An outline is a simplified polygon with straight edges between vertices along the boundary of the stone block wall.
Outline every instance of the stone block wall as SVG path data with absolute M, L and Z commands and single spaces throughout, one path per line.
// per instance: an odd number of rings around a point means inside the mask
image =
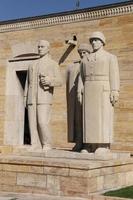
M 78 43 L 88 42 L 88 38 L 90 34 L 94 31 L 101 31 L 105 34 L 106 38 L 106 44 L 105 48 L 109 51 L 117 56 L 118 58 L 120 70 L 120 100 L 115 109 L 114 137 L 114 143 L 122 143 L 127 144 L 132 146 L 133 138 L 133 66 L 133 58 L 132 54 L 133 50 L 133 16 L 131 11 L 129 13 L 117 15 L 111 15 L 104 17 L 96 17 L 96 19 L 83 20 L 64 23 L 58 23 L 54 25 L 41 26 L 37 28 L 29 28 L 17 29 L 13 28 L 9 30 L 0 32 L 0 100 L 0 144 L 3 145 L 4 143 L 5 109 L 5 105 L 6 97 L 5 93 L 6 83 L 9 81 L 6 79 L 7 61 L 15 56 L 21 54 L 21 49 L 24 54 L 25 49 L 20 48 L 15 53 L 14 46 L 19 45 L 30 43 L 33 45 L 40 39 L 44 39 L 49 41 L 51 45 L 51 53 L 53 57 L 58 63 L 68 46 L 65 42 L 66 38 L 72 38 L 73 35 L 77 35 Z M 64 83 L 62 87 L 55 90 L 52 119 L 51 123 L 52 127 L 54 142 L 54 146 L 65 148 L 71 147 L 72 145 L 67 143 L 67 116 L 66 109 L 65 72 L 67 65 L 71 63 L 76 59 L 78 59 L 77 47 L 75 47 L 67 58 L 60 66 Z M 20 28 L 22 23 L 24 22 L 20 22 Z M 8 23 L 13 27 L 14 25 Z
M 55 158 L 32 157 L 24 156 L 5 156 L 0 156 L 0 185 L 1 191 L 10 192 L 27 193 L 31 193 L 46 194 L 58 196 L 86 197 L 90 197 L 90 194 L 103 193 L 110 190 L 124 187 L 129 186 L 133 184 L 133 163 L 132 159 L 122 161 L 114 160 L 110 161 L 92 160 L 63 159 Z

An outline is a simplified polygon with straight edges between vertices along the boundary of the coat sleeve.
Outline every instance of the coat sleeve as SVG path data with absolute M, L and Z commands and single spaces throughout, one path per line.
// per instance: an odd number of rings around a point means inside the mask
M 78 93 L 82 93 L 83 91 L 84 84 L 83 83 L 83 65 L 84 64 L 80 63 L 80 67 L 78 79 L 78 84 L 77 91 Z
M 70 82 L 70 66 L 72 65 L 69 65 L 69 67 L 68 65 L 65 73 L 66 87 L 66 91 L 67 103 L 69 98 Z
M 119 91 L 120 87 L 120 83 L 119 72 L 118 61 L 116 56 L 112 55 L 111 54 L 110 61 L 109 75 L 110 81 L 110 87 L 111 91 Z

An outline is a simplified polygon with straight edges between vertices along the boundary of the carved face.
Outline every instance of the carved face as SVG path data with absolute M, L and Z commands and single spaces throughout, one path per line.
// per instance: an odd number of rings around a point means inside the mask
M 46 55 L 47 53 L 48 55 L 49 49 L 49 43 L 46 41 L 43 40 L 39 42 L 38 45 L 38 53 L 41 57 Z
M 91 44 L 94 51 L 96 51 L 100 49 L 102 46 L 103 48 L 103 42 L 98 38 L 95 38 L 91 39 Z
M 83 58 L 87 53 L 88 55 L 88 52 L 84 50 L 78 50 L 78 52 L 80 56 L 81 59 L 83 59 Z

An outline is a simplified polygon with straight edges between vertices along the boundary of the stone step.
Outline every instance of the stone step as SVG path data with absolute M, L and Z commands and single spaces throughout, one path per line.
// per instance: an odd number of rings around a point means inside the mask
M 52 158 L 62 158 L 71 159 L 88 160 L 108 160 L 115 159 L 130 158 L 130 153 L 128 152 L 118 152 L 112 151 L 108 149 L 104 148 L 98 148 L 95 153 L 89 153 L 85 151 L 85 152 L 80 153 L 78 152 L 68 151 L 57 149 L 53 149 L 46 151 L 42 151 L 42 149 L 34 149 L 27 147 L 21 146 L 21 147 L 14 149 L 13 153 L 14 155 L 25 156 L 35 157 Z
M 31 194 L 25 194 L 9 193 L 2 193 L 4 192 L 0 193 L 0 200 L 89 200 L 88 198 L 76 197 L 72 197 L 56 196 L 47 195 Z

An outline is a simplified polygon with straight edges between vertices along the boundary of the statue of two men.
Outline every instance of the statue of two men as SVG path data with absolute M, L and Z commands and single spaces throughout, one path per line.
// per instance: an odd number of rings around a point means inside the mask
M 113 108 L 115 104 L 118 100 L 119 94 L 119 73 L 117 57 L 104 50 L 104 47 L 106 43 L 105 36 L 100 32 L 94 32 L 89 39 L 93 51 L 89 54 L 85 54 L 80 64 L 80 74 L 77 82 L 82 82 L 83 88 L 81 91 L 83 95 L 82 105 L 80 105 L 80 111 L 82 109 L 82 119 L 80 122 L 83 131 L 82 132 L 83 136 L 82 137 L 82 149 L 80 145 L 80 147 L 83 152 L 94 151 L 99 147 L 109 148 L 112 141 L 113 133 Z M 75 130 L 73 130 L 73 135 L 78 135 L 78 131 L 76 129 L 77 124 L 75 126 Z M 80 97 L 78 89 L 76 92 L 78 93 L 77 97 Z M 77 117 L 78 112 L 74 111 Z M 76 118 L 72 121 L 76 122 Z M 81 132 L 79 135 L 81 136 Z

